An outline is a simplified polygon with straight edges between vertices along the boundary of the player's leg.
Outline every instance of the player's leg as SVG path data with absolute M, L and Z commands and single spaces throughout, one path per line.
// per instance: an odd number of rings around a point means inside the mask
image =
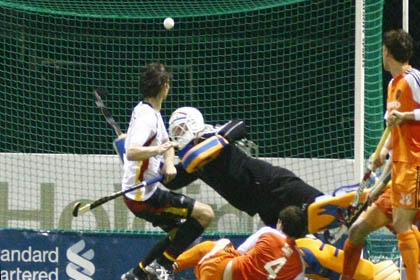
M 178 220 L 185 219 L 185 221 L 177 225 L 177 229 L 170 243 L 165 249 L 161 255 L 157 257 L 155 261 L 150 264 L 146 269 L 153 274 L 158 274 L 165 269 L 167 273 L 171 274 L 173 264 L 178 256 L 187 249 L 190 244 L 200 236 L 211 221 L 213 219 L 214 215 L 212 208 L 207 205 L 194 200 L 181 194 L 160 190 L 159 202 L 165 201 L 164 205 L 160 214 L 159 223 L 163 229 L 167 230 L 166 225 L 170 224 L 170 220 Z
M 195 267 L 198 263 L 203 257 L 205 255 L 213 249 L 216 241 L 212 241 L 208 240 L 200 243 L 196 245 L 185 251 L 177 257 L 175 264 L 174 262 L 175 272 L 177 272 L 190 268 Z
M 221 239 L 217 241 L 206 241 L 196 245 L 179 255 L 174 265 L 175 269 L 175 272 L 181 271 L 195 266 L 194 272 L 197 278 L 201 280 L 220 280 L 222 279 L 226 264 L 233 258 L 239 254 L 228 239 Z
M 414 216 L 416 211 L 415 209 L 411 209 L 395 208 L 393 212 L 395 218 L 394 222 L 394 226 L 397 232 L 398 246 L 405 267 L 407 280 L 419 279 L 419 272 L 418 268 L 419 256 L 419 247 L 416 236 L 411 227 L 411 221 Z M 410 228 L 407 230 L 405 229 Z
M 121 276 L 121 280 L 138 280 L 149 279 L 149 273 L 145 270 L 146 266 L 150 264 L 156 257 L 161 255 L 165 249 L 170 243 L 170 234 L 169 234 L 163 238 L 156 243 L 142 260 L 129 271 Z M 146 202 L 140 201 L 135 201 L 124 197 L 124 201 L 130 211 L 137 217 L 148 221 L 153 223 L 155 219 L 154 217 L 157 213 L 156 208 Z M 174 227 L 173 222 L 171 222 L 171 227 Z M 176 228 L 173 229 L 176 230 Z
M 214 216 L 214 214 L 211 207 L 205 204 L 189 199 L 189 203 L 185 197 L 181 198 L 178 194 L 173 195 L 172 207 L 166 211 L 172 211 L 174 207 L 180 209 L 179 205 L 188 204 L 193 205 L 192 209 L 191 214 L 179 227 L 173 238 L 171 243 L 166 250 L 165 250 L 161 259 L 164 263 L 166 259 L 170 261 L 171 265 L 180 254 L 187 249 L 190 244 L 203 233 L 204 229 L 209 225 Z
M 135 275 L 141 277 L 144 273 L 144 269 L 148 274 L 160 275 L 158 277 L 172 273 L 172 265 L 178 255 L 182 253 L 196 238 L 200 236 L 204 229 L 210 222 L 214 216 L 213 212 L 210 206 L 196 201 L 181 194 L 166 191 L 159 189 L 145 202 L 132 201 L 126 199 L 125 201 L 130 210 L 138 217 L 151 222 L 154 226 L 158 226 L 170 234 L 154 246 L 146 257 L 139 265 L 134 268 Z
M 230 243 L 225 249 L 221 250 L 215 250 L 218 252 L 210 253 L 209 258 L 204 257 L 199 263 L 196 267 L 195 272 L 196 278 L 202 280 L 232 280 L 232 268 L 231 270 L 232 259 L 240 255 Z M 218 246 L 216 244 L 215 248 Z
M 410 164 L 399 162 L 394 162 L 392 170 L 392 194 L 393 216 L 393 225 L 397 233 L 398 245 L 405 268 L 406 272 L 406 276 L 408 280 L 419 280 L 419 275 L 418 265 L 419 259 L 419 247 L 415 234 L 412 230 L 412 223 L 415 218 L 417 213 L 419 172 L 417 166 Z
M 370 206 L 356 221 L 349 229 L 349 235 L 344 246 L 343 270 L 341 278 L 343 280 L 352 280 L 361 257 L 364 241 L 368 234 L 382 227 L 391 223 L 391 210 L 390 189 L 388 188 L 378 199 L 375 203 Z
M 171 238 L 174 234 L 177 229 L 175 229 L 166 236 L 157 242 L 147 254 L 141 262 L 139 263 L 138 268 L 144 271 L 145 267 L 151 263 L 156 257 L 162 254 L 164 250 L 168 247 L 171 241 Z M 135 271 L 138 273 L 141 273 L 141 271 L 138 271 L 136 267 Z
M 412 230 L 416 237 L 417 242 L 419 245 L 419 249 L 420 247 L 420 233 L 416 225 L 412 225 Z M 420 261 L 420 254 L 419 256 L 419 263 Z M 420 248 L 419 250 L 419 255 L 420 253 Z

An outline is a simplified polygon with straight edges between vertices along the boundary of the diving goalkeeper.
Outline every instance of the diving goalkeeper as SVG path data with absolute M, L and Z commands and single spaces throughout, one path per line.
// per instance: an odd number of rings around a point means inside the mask
M 172 140 L 179 143 L 179 150 L 178 155 L 185 158 L 184 162 L 176 165 L 177 174 L 174 180 L 163 184 L 169 189 L 175 190 L 183 187 L 198 179 L 203 181 L 223 197 L 233 206 L 251 216 L 258 214 L 264 223 L 274 228 L 277 222 L 279 212 L 284 208 L 291 205 L 299 207 L 305 211 L 308 205 L 318 197 L 323 195 L 323 193 L 305 182 L 288 169 L 273 165 L 266 161 L 254 158 L 235 145 L 235 141 L 242 139 L 247 135 L 244 121 L 231 121 L 220 127 L 215 127 L 205 124 L 202 115 L 195 107 L 183 107 L 176 110 L 171 116 L 169 123 L 169 133 Z M 196 146 L 215 135 L 221 136 L 225 141 L 225 146 L 209 143 L 210 147 L 205 150 Z M 194 156 L 191 152 L 194 148 L 206 157 L 202 161 L 198 158 L 188 159 L 188 151 L 190 156 Z
M 178 155 L 182 161 L 176 165 L 177 175 L 173 180 L 163 184 L 169 189 L 175 190 L 186 186 L 199 178 L 222 196 L 233 206 L 251 216 L 258 214 L 265 225 L 275 228 L 279 212 L 289 206 L 297 206 L 306 213 L 309 205 L 314 203 L 324 195 L 321 191 L 308 184 L 288 169 L 279 166 L 275 166 L 266 161 L 252 157 L 236 144 L 246 136 L 246 130 L 245 123 L 240 120 L 231 121 L 219 127 L 205 124 L 201 112 L 193 107 L 181 107 L 173 112 L 169 121 L 169 134 L 171 139 L 179 144 Z M 304 259 L 307 266 L 307 273 L 320 276 L 320 279 L 337 279 L 342 270 L 342 252 L 331 246 L 320 245 L 321 240 L 299 239 L 298 246 L 306 252 Z M 375 265 L 365 259 L 356 272 L 355 279 L 373 279 L 376 272 Z M 334 198 L 332 203 L 337 203 L 341 198 Z

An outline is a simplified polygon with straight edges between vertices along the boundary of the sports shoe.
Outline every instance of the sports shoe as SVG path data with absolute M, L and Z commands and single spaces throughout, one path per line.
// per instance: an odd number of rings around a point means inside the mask
M 161 280 L 172 280 L 174 279 L 174 275 L 172 270 L 168 270 L 164 267 L 158 263 L 157 263 L 155 259 L 154 261 L 147 266 L 146 266 L 145 270 L 150 274 L 156 277 L 156 279 Z
M 133 273 L 133 269 L 131 269 L 131 270 L 125 273 L 121 276 L 121 280 L 147 280 L 154 279 L 151 276 L 147 275 L 143 277 L 139 277 L 137 276 Z

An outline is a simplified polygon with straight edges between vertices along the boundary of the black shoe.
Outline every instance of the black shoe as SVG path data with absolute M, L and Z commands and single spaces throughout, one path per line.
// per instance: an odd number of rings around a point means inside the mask
M 131 269 L 131 270 L 125 273 L 121 276 L 121 280 L 150 280 L 154 278 L 150 277 L 152 276 L 146 275 L 143 277 L 136 276 L 133 272 L 133 269 Z
M 151 279 L 166 280 L 173 280 L 174 278 L 174 274 L 172 270 L 168 270 L 164 267 L 158 263 L 155 260 L 145 268 L 146 272 L 156 277 Z

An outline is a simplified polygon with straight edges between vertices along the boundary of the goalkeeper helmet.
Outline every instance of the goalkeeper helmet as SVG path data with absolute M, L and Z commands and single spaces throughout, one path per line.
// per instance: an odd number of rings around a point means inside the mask
M 199 132 L 204 131 L 205 127 L 203 116 L 199 110 L 193 107 L 180 107 L 173 112 L 170 118 L 169 123 L 169 135 L 171 139 L 179 144 L 179 149 L 181 150 L 188 144 L 197 137 Z

